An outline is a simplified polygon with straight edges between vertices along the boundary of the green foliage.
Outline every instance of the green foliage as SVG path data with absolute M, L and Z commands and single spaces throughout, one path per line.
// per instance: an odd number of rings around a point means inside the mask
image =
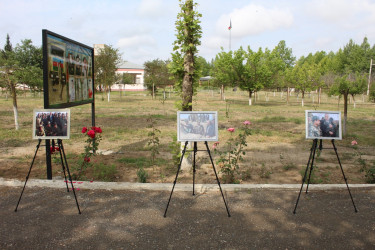
M 150 117 L 147 119 L 148 124 L 149 123 L 147 127 L 152 129 L 148 133 L 148 138 L 149 136 L 148 142 L 147 144 L 151 152 L 151 163 L 154 164 L 156 157 L 159 153 L 159 146 L 160 142 L 159 140 L 158 133 L 160 136 L 161 131 L 155 127 L 156 123 L 156 119 L 155 121 L 152 116 L 148 116 Z
M 369 100 L 375 103 L 375 84 L 372 84 L 370 88 L 369 95 Z
M 182 155 L 181 150 L 181 146 L 180 142 L 177 141 L 177 135 L 173 135 L 172 138 L 172 142 L 170 142 L 169 147 L 172 157 L 172 161 L 174 166 L 178 166 L 179 163 Z
M 102 163 L 98 164 L 96 164 L 94 165 L 93 174 L 94 178 L 101 181 L 114 181 L 116 177 L 117 170 L 115 164 L 112 164 L 109 166 Z
M 251 135 L 251 131 L 249 127 L 250 123 L 246 124 L 244 122 L 244 125 L 237 137 L 233 138 L 234 128 L 227 129 L 231 133 L 231 137 L 226 143 L 226 148 L 220 152 L 217 148 L 218 143 L 215 143 L 214 146 L 215 153 L 219 154 L 219 158 L 216 163 L 221 167 L 220 171 L 224 174 L 223 178 L 226 183 L 237 183 L 235 176 L 236 173 L 239 173 L 239 164 L 243 159 L 243 157 L 246 153 L 243 148 L 247 146 L 246 140 L 247 136 Z
M 171 62 L 168 60 L 164 60 L 156 59 L 154 60 L 145 62 L 144 67 L 145 65 L 145 78 L 144 80 L 147 88 L 154 96 L 154 94 L 157 90 L 157 88 L 161 88 L 165 89 L 168 86 L 173 85 L 172 76 L 168 70 L 168 66 Z
M 116 74 L 116 70 L 119 66 L 122 61 L 121 56 L 118 48 L 114 48 L 110 45 L 104 45 L 104 48 L 99 49 L 94 61 L 95 73 L 95 81 L 96 85 L 100 87 L 100 90 L 103 87 L 109 90 L 109 88 L 119 80 L 119 76 Z
M 147 181 L 148 175 L 147 171 L 145 171 L 143 167 L 140 167 L 137 171 L 138 182 L 142 183 L 146 183 Z
M 169 65 L 169 70 L 176 82 L 175 84 L 176 90 L 180 93 L 182 101 L 181 105 L 181 109 L 185 111 L 192 110 L 192 100 L 195 88 L 197 87 L 201 72 L 199 68 L 199 64 L 197 59 L 198 47 L 201 44 L 200 39 L 202 35 L 202 32 L 199 19 L 202 15 L 196 11 L 197 4 L 192 1 L 194 0 L 187 0 L 184 2 L 180 0 L 180 11 L 177 16 L 176 27 L 177 34 L 173 49 L 174 53 L 172 53 L 172 61 Z

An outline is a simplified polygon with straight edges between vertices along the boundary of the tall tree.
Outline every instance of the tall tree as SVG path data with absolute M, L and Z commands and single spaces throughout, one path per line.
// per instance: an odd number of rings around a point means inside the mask
M 202 15 L 196 10 L 197 4 L 192 1 L 194 0 L 180 0 L 180 11 L 177 16 L 176 27 L 177 32 L 172 55 L 172 61 L 169 68 L 176 81 L 176 89 L 180 91 L 182 100 L 181 107 L 183 111 L 192 111 L 192 100 L 194 92 L 194 86 L 198 83 L 200 76 L 197 60 L 198 47 L 201 43 L 200 40 L 202 32 L 199 19 Z
M 116 70 L 122 61 L 121 56 L 118 48 L 114 48 L 110 45 L 104 45 L 104 48 L 98 50 L 98 54 L 95 58 L 94 62 L 95 72 L 95 81 L 97 85 L 99 85 L 100 90 L 103 87 L 107 93 L 108 97 L 108 103 L 110 100 L 110 94 L 111 86 L 119 81 L 119 77 L 116 73 Z

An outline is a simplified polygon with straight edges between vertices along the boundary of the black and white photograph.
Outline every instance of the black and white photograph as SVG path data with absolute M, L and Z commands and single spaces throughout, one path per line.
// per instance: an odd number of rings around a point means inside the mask
M 33 115 L 33 139 L 69 139 L 70 135 L 70 109 L 42 109 L 40 110 L 34 110 Z
M 341 124 L 341 111 L 318 111 L 306 110 L 306 139 L 331 139 L 340 140 L 342 139 Z
M 177 113 L 178 137 L 178 141 L 218 141 L 218 126 L 217 111 L 181 111 Z

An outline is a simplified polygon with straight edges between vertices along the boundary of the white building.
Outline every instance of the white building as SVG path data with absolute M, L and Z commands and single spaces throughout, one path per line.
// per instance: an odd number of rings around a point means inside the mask
M 117 74 L 121 74 L 128 73 L 134 75 L 134 84 L 126 84 L 124 87 L 124 84 L 116 84 L 112 86 L 111 90 L 114 91 L 119 91 L 123 90 L 128 91 L 142 91 L 146 90 L 146 88 L 144 84 L 144 67 L 130 62 L 124 62 L 124 63 L 120 65 L 116 71 Z
M 134 83 L 132 84 L 125 84 L 127 85 L 121 84 L 122 83 L 112 85 L 111 90 L 112 91 L 142 91 L 146 90 L 146 88 L 144 84 L 144 67 L 130 62 L 124 62 L 124 63 L 120 65 L 118 69 L 116 71 L 117 74 L 121 74 L 128 73 L 134 75 Z M 94 44 L 94 55 L 98 55 L 100 50 L 100 49 L 104 49 L 105 44 Z

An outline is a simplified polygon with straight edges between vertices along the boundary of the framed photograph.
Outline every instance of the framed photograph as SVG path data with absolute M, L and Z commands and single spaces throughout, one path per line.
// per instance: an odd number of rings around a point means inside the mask
M 217 111 L 178 111 L 177 114 L 177 127 L 178 141 L 184 141 L 182 142 L 191 141 L 218 141 L 218 122 Z
M 47 30 L 43 30 L 43 65 L 44 93 L 44 108 L 65 108 L 94 102 L 94 68 L 94 52 L 93 48 Z
M 33 139 L 70 139 L 70 109 L 37 109 L 33 111 L 33 134 L 32 132 Z
M 306 110 L 306 139 L 329 139 L 342 140 L 341 117 L 341 111 L 326 111 Z

